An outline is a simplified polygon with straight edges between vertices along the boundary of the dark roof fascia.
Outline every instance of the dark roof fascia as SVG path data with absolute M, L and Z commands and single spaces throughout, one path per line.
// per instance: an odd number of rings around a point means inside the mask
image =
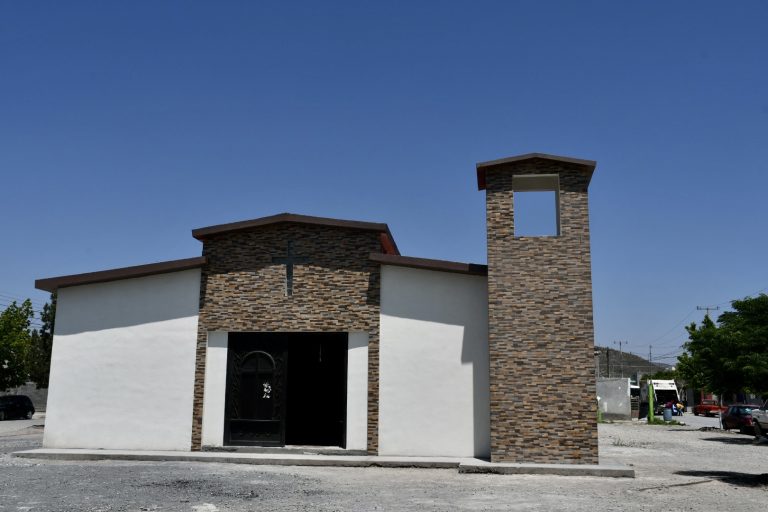
M 387 252 L 391 251 L 395 254 L 400 254 L 395 242 L 387 224 L 337 219 L 302 215 L 287 213 L 282 213 L 276 215 L 249 220 L 198 228 L 192 230 L 193 237 L 202 241 L 211 236 L 220 234 L 245 230 L 277 223 L 295 223 L 354 229 L 379 232 L 386 236 L 386 240 L 382 239 L 382 245 Z
M 371 253 L 369 259 L 383 265 L 389 265 L 400 266 L 419 269 L 456 273 L 481 276 L 487 276 L 488 269 L 486 265 L 456 262 L 441 260 L 429 259 L 377 253 Z
M 35 288 L 53 293 L 60 288 L 128 279 L 181 271 L 202 267 L 207 261 L 207 257 L 200 257 L 181 259 L 128 267 L 118 268 L 94 272 L 41 279 L 35 281 Z
M 548 154 L 540 153 L 529 153 L 526 154 L 478 163 L 476 165 L 478 186 L 478 190 L 484 190 L 486 185 L 485 178 L 487 169 L 504 165 L 512 165 L 536 159 L 546 160 L 571 165 L 591 175 L 597 165 L 596 161 Z

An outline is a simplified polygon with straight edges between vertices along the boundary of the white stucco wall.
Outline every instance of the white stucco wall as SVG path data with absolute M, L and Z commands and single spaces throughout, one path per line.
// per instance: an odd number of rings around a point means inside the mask
M 53 448 L 89 448 L 155 450 L 190 450 L 200 274 L 196 269 L 132 279 L 59 289 L 44 440 L 43 446 Z
M 490 451 L 487 312 L 487 281 L 485 277 L 383 265 L 381 290 L 379 451 L 380 455 L 486 457 Z
M 207 342 L 203 408 L 202 437 L 202 445 L 219 447 L 223 445 L 226 395 L 226 381 L 228 349 L 228 332 L 214 331 L 209 331 Z
M 204 394 L 202 446 L 223 447 L 224 435 L 228 332 L 208 332 Z M 349 332 L 348 337 L 347 370 L 347 387 L 346 450 L 366 450 L 367 444 L 368 335 L 364 332 Z
M 367 450 L 367 412 L 368 390 L 368 335 L 364 332 L 350 332 L 348 339 L 348 349 L 347 360 L 348 364 L 347 379 L 347 393 L 346 450 Z

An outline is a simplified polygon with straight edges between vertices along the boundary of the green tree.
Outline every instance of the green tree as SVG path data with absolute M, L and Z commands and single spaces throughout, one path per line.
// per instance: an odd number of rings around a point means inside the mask
M 726 331 L 732 342 L 738 349 L 735 360 L 735 366 L 739 368 L 742 373 L 744 390 L 758 394 L 764 395 L 768 394 L 768 295 L 762 294 L 755 298 L 732 302 L 733 311 L 723 313 L 718 320 L 720 327 Z
M 31 335 L 28 356 L 28 369 L 29 379 L 35 383 L 38 389 L 48 387 L 55 321 L 56 303 L 57 298 L 55 293 L 51 295 L 50 302 L 45 304 L 41 313 L 42 326 L 40 331 L 33 331 Z
M 686 328 L 689 334 L 689 341 L 684 344 L 684 353 L 679 357 L 677 371 L 692 386 L 710 391 L 721 395 L 745 391 L 763 395 L 768 394 L 768 296 L 762 293 L 759 297 L 732 301 L 733 311 L 723 313 L 718 319 L 717 326 L 707 315 L 699 327 L 694 323 Z
M 26 383 L 28 375 L 27 368 L 27 356 L 31 337 L 30 322 L 34 315 L 31 302 L 28 298 L 20 306 L 14 300 L 0 315 L 0 391 L 5 391 L 9 389 Z

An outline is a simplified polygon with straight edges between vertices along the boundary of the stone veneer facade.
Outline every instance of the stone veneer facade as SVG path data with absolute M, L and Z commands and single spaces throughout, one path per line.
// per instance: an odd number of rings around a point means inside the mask
M 485 170 L 488 264 L 491 455 L 491 462 L 559 463 L 597 464 L 598 458 L 594 364 L 594 342 L 588 204 L 588 187 L 592 170 L 578 165 L 546 159 L 535 158 L 489 166 Z M 514 237 L 513 175 L 558 175 L 559 181 L 560 231 L 558 236 L 538 237 Z
M 208 259 L 202 269 L 193 410 L 192 450 L 201 450 L 202 416 L 207 337 L 209 331 L 249 332 L 366 332 L 369 338 L 368 399 L 368 452 L 375 454 L 378 449 L 378 421 L 380 266 L 369 259 L 370 253 L 382 251 L 379 231 L 284 222 L 209 236 L 204 238 L 203 255 Z M 294 255 L 308 257 L 308 263 L 294 265 L 293 296 L 285 295 L 285 265 L 273 263 L 271 258 L 285 256 L 289 240 L 293 243 Z

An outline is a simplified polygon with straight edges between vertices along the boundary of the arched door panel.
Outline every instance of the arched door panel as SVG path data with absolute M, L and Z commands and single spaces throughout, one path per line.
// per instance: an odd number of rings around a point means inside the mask
M 234 347 L 229 351 L 225 421 L 225 444 L 234 445 L 268 445 L 283 446 L 285 442 L 285 384 L 286 352 L 275 347 L 263 346 L 255 350 L 247 350 Z

